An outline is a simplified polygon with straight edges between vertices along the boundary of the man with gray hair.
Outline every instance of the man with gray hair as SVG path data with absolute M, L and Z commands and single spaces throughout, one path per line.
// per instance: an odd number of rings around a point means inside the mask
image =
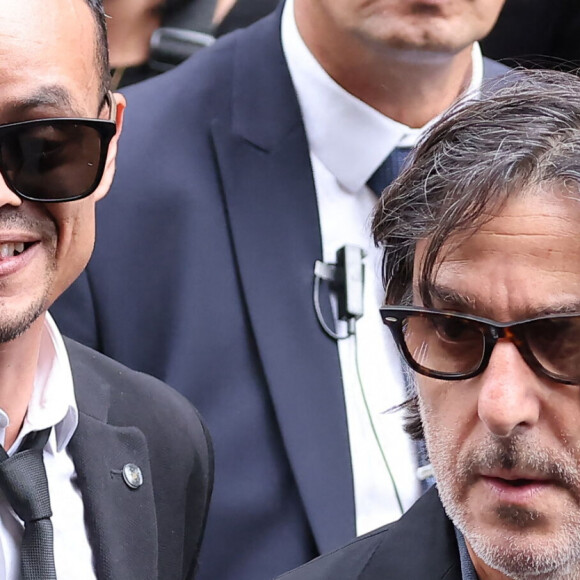
M 580 579 L 580 356 L 580 79 L 561 72 L 517 73 L 508 85 L 453 108 L 435 127 L 417 149 L 413 161 L 382 198 L 372 223 L 375 242 L 384 249 L 383 272 L 387 298 L 381 313 L 416 381 L 415 396 L 407 402 L 409 432 L 416 438 L 425 438 L 437 483 L 402 519 L 284 576 L 284 580 L 366 580 L 423 578 L 453 580 Z

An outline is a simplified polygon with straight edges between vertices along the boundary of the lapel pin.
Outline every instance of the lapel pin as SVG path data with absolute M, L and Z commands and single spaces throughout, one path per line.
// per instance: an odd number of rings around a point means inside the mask
M 140 487 L 143 483 L 143 475 L 141 470 L 136 464 L 128 463 L 123 467 L 122 474 L 124 480 L 128 487 L 132 489 L 136 489 Z

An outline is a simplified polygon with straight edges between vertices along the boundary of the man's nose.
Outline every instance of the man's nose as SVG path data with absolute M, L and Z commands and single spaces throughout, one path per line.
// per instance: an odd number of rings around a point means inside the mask
M 23 200 L 10 189 L 7 185 L 3 173 L 0 177 L 0 207 L 7 205 L 18 207 L 21 205 Z
M 538 421 L 540 414 L 540 390 L 542 386 L 539 379 L 527 365 L 514 345 L 509 342 L 501 340 L 495 346 L 487 368 L 480 378 L 480 389 L 478 399 L 478 415 L 481 421 L 486 425 L 490 432 L 499 437 L 508 437 L 519 427 L 531 427 Z

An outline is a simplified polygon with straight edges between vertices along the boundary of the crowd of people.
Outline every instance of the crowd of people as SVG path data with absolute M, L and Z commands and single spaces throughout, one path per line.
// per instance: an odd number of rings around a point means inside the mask
M 194 1 L 7 0 L 0 16 L 0 302 L 0 577 L 11 579 L 122 578 L 225 580 L 365 580 L 421 578 L 499 580 L 580 578 L 580 462 L 576 414 L 580 333 L 579 207 L 580 187 L 580 79 L 571 72 L 510 70 L 501 60 L 524 55 L 557 57 L 557 68 L 570 70 L 580 53 L 577 9 L 567 4 L 552 15 L 559 42 L 525 47 L 500 45 L 519 0 L 376 0 Z M 154 39 L 181 56 L 164 69 L 153 65 Z

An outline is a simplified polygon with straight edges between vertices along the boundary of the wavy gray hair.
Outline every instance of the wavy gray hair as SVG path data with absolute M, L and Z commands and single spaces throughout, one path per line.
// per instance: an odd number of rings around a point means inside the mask
M 425 305 L 430 305 L 428 288 L 450 237 L 476 230 L 500 210 L 510 198 L 540 186 L 557 185 L 569 195 L 580 199 L 580 78 L 575 74 L 553 71 L 528 71 L 519 70 L 508 74 L 498 83 L 485 87 L 481 94 L 458 102 L 431 129 L 414 151 L 411 162 L 381 197 L 373 218 L 373 234 L 376 245 L 383 248 L 382 274 L 387 304 L 411 303 L 415 245 L 420 240 L 427 240 L 427 247 L 420 267 L 418 291 Z M 403 404 L 407 411 L 406 431 L 415 439 L 422 439 L 423 433 L 416 395 Z

